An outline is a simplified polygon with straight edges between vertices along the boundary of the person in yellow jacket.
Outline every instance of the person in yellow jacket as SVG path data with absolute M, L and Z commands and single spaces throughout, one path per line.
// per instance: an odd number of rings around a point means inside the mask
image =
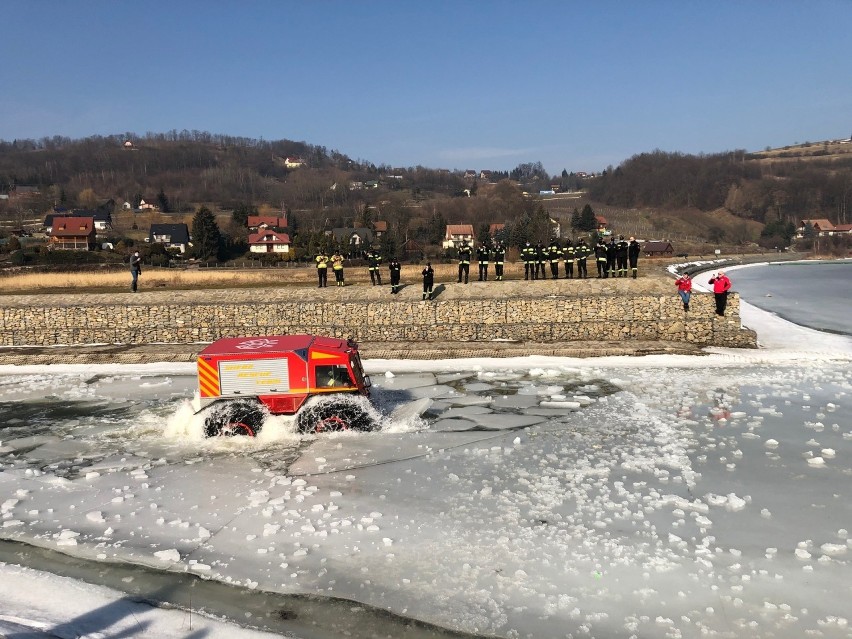
M 318 287 L 320 288 L 327 287 L 327 270 L 329 259 L 324 250 L 320 250 L 315 259 L 318 277 Z
M 331 257 L 332 268 L 335 276 L 336 284 L 339 288 L 345 286 L 344 281 L 344 273 L 343 269 L 344 257 L 337 251 Z

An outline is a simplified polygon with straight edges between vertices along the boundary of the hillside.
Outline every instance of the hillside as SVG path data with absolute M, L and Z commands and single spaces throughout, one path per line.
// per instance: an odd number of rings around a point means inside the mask
M 354 160 L 340 152 L 302 142 L 254 140 L 199 132 L 172 132 L 165 134 L 97 136 L 80 140 L 53 138 L 34 141 L 0 142 L 0 219 L 5 229 L 36 228 L 54 206 L 86 209 L 109 201 L 114 208 L 114 239 L 142 240 L 151 223 L 189 221 L 202 204 L 213 211 L 222 230 L 238 242 L 245 239 L 244 230 L 230 221 L 233 208 L 249 206 L 265 216 L 287 211 L 294 243 L 308 253 L 325 241 L 323 232 L 334 227 L 370 226 L 375 221 L 387 221 L 385 251 L 395 252 L 408 240 L 416 242 L 427 255 L 437 255 L 446 224 L 471 224 L 480 238 L 491 223 L 505 223 L 508 242 L 548 241 L 551 231 L 548 215 L 560 221 L 564 236 L 570 233 L 571 214 L 587 205 L 609 220 L 613 232 L 648 239 L 667 239 L 679 242 L 686 252 L 696 253 L 710 243 L 736 245 L 757 241 L 768 224 L 776 235 L 762 238 L 766 247 L 789 243 L 789 234 L 776 231 L 806 218 L 826 218 L 836 223 L 848 222 L 852 187 L 852 144 L 847 140 L 807 143 L 750 153 L 740 151 L 698 156 L 656 151 L 637 155 L 595 177 L 576 175 L 548 176 L 540 163 L 525 163 L 510 172 L 493 172 L 499 182 L 457 171 L 420 167 L 396 168 Z M 141 199 L 158 204 L 157 213 L 134 212 Z M 555 184 L 575 192 L 538 196 Z

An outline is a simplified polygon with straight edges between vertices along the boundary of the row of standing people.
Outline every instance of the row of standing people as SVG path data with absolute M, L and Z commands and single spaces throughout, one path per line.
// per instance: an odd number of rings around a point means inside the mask
M 344 258 L 338 251 L 329 258 L 324 252 L 320 252 L 315 259 L 318 276 L 318 288 L 327 287 L 327 271 L 330 263 L 334 273 L 337 286 L 345 286 L 344 269 Z M 382 286 L 381 266 L 382 258 L 379 253 L 372 251 L 367 254 L 368 268 L 372 284 Z M 388 266 L 390 276 L 391 294 L 397 294 L 401 288 L 401 264 L 395 256 L 389 261 Z M 423 279 L 423 300 L 432 300 L 434 280 L 434 271 L 430 262 L 422 271 Z
M 564 247 L 555 239 L 547 247 L 540 243 L 533 247 L 529 241 L 520 249 L 520 257 L 524 264 L 524 280 L 547 279 L 548 266 L 551 279 L 560 279 L 560 262 L 564 263 L 565 279 L 571 279 L 575 277 L 582 279 L 588 278 L 588 259 L 592 258 L 596 265 L 598 278 L 621 277 L 638 278 L 638 262 L 642 246 L 632 236 L 628 242 L 621 236 L 617 239 L 613 237 L 607 245 L 602 238 L 593 246 L 589 246 L 582 238 L 575 244 L 568 239 Z M 503 269 L 505 261 L 506 249 L 500 242 L 492 247 L 483 243 L 478 246 L 475 251 L 479 269 L 479 281 L 487 281 L 489 264 L 493 262 L 495 266 L 495 280 L 503 281 Z M 475 250 L 466 241 L 459 248 L 459 260 L 458 283 L 468 283 L 471 260 Z

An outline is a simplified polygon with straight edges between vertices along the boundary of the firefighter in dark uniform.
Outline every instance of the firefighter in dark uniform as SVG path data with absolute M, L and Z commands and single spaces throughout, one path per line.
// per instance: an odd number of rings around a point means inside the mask
M 329 258 L 323 249 L 315 256 L 318 278 L 318 287 L 320 288 L 327 287 L 327 271 L 329 260 Z
M 575 251 L 578 272 L 576 277 L 585 279 L 588 277 L 587 272 L 587 259 L 591 252 L 591 248 L 586 243 L 584 239 L 580 239 L 577 244 Z
M 390 261 L 388 266 L 390 274 L 391 288 L 391 294 L 398 294 L 400 287 L 401 265 L 395 256 Z
M 602 238 L 599 238 L 597 243 L 594 248 L 594 252 L 596 260 L 598 279 L 606 277 L 607 271 L 607 248 Z
M 633 279 L 636 279 L 638 274 L 638 263 L 641 247 L 634 237 L 631 237 L 628 245 L 628 257 Z
M 487 281 L 489 261 L 490 257 L 490 251 L 488 247 L 485 243 L 481 243 L 477 249 L 477 255 L 479 274 L 479 281 Z
M 524 280 L 534 279 L 535 261 L 535 248 L 531 246 L 529 240 L 521 250 L 521 254 L 524 264 Z
M 498 282 L 503 280 L 503 275 L 506 249 L 501 242 L 498 242 L 494 248 L 493 257 L 495 265 L 495 278 Z
M 616 264 L 619 278 L 627 277 L 628 247 L 628 242 L 625 240 L 623 235 L 620 235 L 617 243 L 616 244 Z
M 563 250 L 566 278 L 567 279 L 572 279 L 574 271 L 574 262 L 576 258 L 576 254 L 575 249 L 570 239 L 567 239 L 565 248 Z
M 382 285 L 380 267 L 382 260 L 382 258 L 379 252 L 375 250 L 372 250 L 367 253 L 368 266 L 371 282 L 374 285 Z
M 606 246 L 606 257 L 607 257 L 605 278 L 606 277 L 610 276 L 615 277 L 616 273 L 616 259 L 617 249 L 615 237 L 611 237 L 609 242 Z
M 422 270 L 423 282 L 423 295 L 422 300 L 424 301 L 432 299 L 432 293 L 434 281 L 434 271 L 430 263 L 427 263 L 426 267 Z
M 469 270 L 471 258 L 471 249 L 466 240 L 464 240 L 458 250 L 459 265 L 458 278 L 458 283 L 461 283 L 463 278 L 466 285 L 468 283 L 469 275 Z
M 535 248 L 535 275 L 534 279 L 545 279 L 545 263 L 547 260 L 547 255 L 546 250 L 542 243 L 538 242 Z
M 548 258 L 550 265 L 551 279 L 559 279 L 559 262 L 563 253 L 558 241 L 559 240 L 553 239 L 550 243 L 547 249 Z

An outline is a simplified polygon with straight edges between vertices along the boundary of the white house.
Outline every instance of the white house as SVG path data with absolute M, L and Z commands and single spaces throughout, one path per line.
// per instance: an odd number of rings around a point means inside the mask
M 471 245 L 474 239 L 474 232 L 472 224 L 452 224 L 446 226 L 445 238 L 442 244 L 443 248 L 456 248 L 461 245 L 463 241 L 467 241 Z
M 288 235 L 284 233 L 279 233 L 265 228 L 256 233 L 249 235 L 248 242 L 251 253 L 268 253 L 289 254 L 291 241 Z

